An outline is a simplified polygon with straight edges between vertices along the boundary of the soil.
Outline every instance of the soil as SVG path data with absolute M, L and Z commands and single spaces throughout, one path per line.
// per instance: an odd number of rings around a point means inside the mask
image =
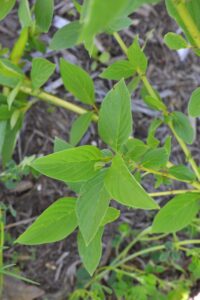
M 163 35 L 170 31 L 177 31 L 177 26 L 168 16 L 163 3 L 155 6 L 146 6 L 132 15 L 133 25 L 121 34 L 128 46 L 136 34 L 139 34 L 142 44 L 150 36 L 145 51 L 149 58 L 149 65 L 148 76 L 155 87 L 161 94 L 170 110 L 179 110 L 186 111 L 187 103 L 193 89 L 200 85 L 200 67 L 195 56 L 190 52 L 182 62 L 177 52 L 169 51 L 163 43 Z M 80 260 L 77 253 L 76 238 L 76 232 L 66 240 L 54 244 L 35 247 L 24 247 L 16 245 L 8 248 L 5 252 L 5 261 L 12 264 L 14 260 L 24 276 L 40 283 L 40 287 L 46 292 L 48 299 L 62 299 L 66 299 L 66 295 L 73 289 L 77 270 L 80 265 Z M 11 207 L 16 212 L 16 216 L 7 213 L 7 230 L 8 240 L 13 240 L 23 232 L 32 221 L 38 215 L 54 201 L 60 197 L 72 194 L 65 185 L 42 176 L 37 180 L 30 176 L 24 178 L 23 183 L 26 188 L 16 191 L 9 191 L 1 185 L 0 194 L 0 200 Z M 28 112 L 13 158 L 18 162 L 26 156 L 51 153 L 53 149 L 53 141 L 56 135 L 68 141 L 70 127 L 76 116 L 68 111 L 39 102 Z M 98 78 L 99 73 L 106 65 L 98 63 L 96 71 L 91 71 L 91 65 L 93 61 L 88 55 L 81 45 L 73 49 L 57 52 L 48 51 L 46 57 L 56 63 L 61 56 L 82 66 L 91 73 L 95 83 L 99 103 L 113 84 Z M 136 137 L 145 139 L 150 122 L 155 113 L 146 106 L 141 100 L 140 94 L 137 90 L 132 98 L 133 102 L 134 129 Z M 0 42 L 3 46 L 10 47 L 14 42 L 16 35 L 16 28 L 19 28 L 15 10 L 0 26 Z M 145 212 L 138 213 L 124 209 L 120 220 L 125 220 L 134 228 L 147 227 L 151 221 Z M 99 48 L 110 52 L 113 61 L 123 57 L 120 49 L 111 36 L 101 35 L 98 39 Z M 70 20 L 76 16 L 69 0 L 57 1 L 55 15 Z M 47 90 L 65 99 L 74 100 L 63 88 L 57 73 L 47 85 Z M 96 128 L 94 124 L 83 139 L 81 143 L 100 143 L 96 134 Z M 104 239 L 104 253 L 109 253 L 106 250 L 108 242 L 117 230 L 117 225 L 108 226 Z M 175 141 L 171 162 L 179 163 L 184 160 L 182 154 Z M 163 127 L 157 133 L 162 142 L 169 133 L 167 129 Z M 195 157 L 199 163 L 200 149 L 197 143 L 192 146 Z M 45 41 L 49 41 L 56 29 L 53 25 L 50 34 L 42 36 Z M 146 187 L 149 191 L 153 190 L 151 177 Z M 200 127 L 193 123 L 197 130 L 197 138 L 200 133 Z M 30 68 L 29 62 L 26 66 L 28 72 Z M 37 56 L 42 54 L 35 53 L 32 55 Z M 12 242 L 8 242 L 9 247 Z

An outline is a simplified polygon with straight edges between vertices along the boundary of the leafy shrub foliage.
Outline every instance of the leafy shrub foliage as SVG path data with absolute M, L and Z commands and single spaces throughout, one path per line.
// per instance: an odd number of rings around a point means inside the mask
M 43 212 L 40 216 L 15 242 L 20 244 L 33 245 L 55 242 L 67 237 L 77 229 L 77 241 L 80 257 L 89 274 L 93 275 L 100 261 L 102 253 L 102 239 L 105 226 L 119 218 L 120 211 L 113 206 L 113 200 L 132 209 L 155 210 L 156 214 L 151 229 L 151 234 L 173 234 L 191 224 L 199 211 L 200 189 L 200 169 L 192 156 L 189 147 L 195 140 L 195 133 L 187 115 L 178 111 L 171 112 L 158 93 L 151 85 L 146 75 L 148 67 L 148 58 L 145 54 L 145 47 L 140 45 L 138 35 L 128 48 L 117 32 L 131 25 L 130 15 L 144 4 L 153 4 L 159 1 L 149 0 L 87 0 L 81 6 L 77 0 L 73 1 L 80 17 L 57 31 L 48 46 L 53 50 L 67 49 L 80 44 L 84 45 L 91 57 L 95 49 L 95 37 L 102 33 L 113 35 L 124 53 L 125 57 L 106 68 L 99 76 L 104 79 L 118 81 L 103 100 L 100 106 L 96 103 L 94 82 L 89 74 L 79 66 L 60 58 L 60 73 L 65 89 L 73 95 L 78 104 L 73 104 L 44 92 L 41 88 L 55 71 L 55 64 L 44 58 L 33 58 L 30 76 L 24 73 L 22 57 L 33 49 L 43 52 L 46 47 L 40 39 L 40 35 L 49 31 L 52 21 L 54 10 L 53 0 L 36 0 L 33 7 L 29 7 L 29 1 L 21 0 L 18 9 L 21 32 L 12 51 L 6 53 L 6 49 L 1 49 L 0 58 L 0 83 L 2 87 L 0 98 L 0 153 L 4 167 L 10 160 L 26 113 L 36 101 L 28 101 L 29 96 L 70 110 L 80 115 L 72 125 L 69 143 L 56 137 L 53 153 L 30 162 L 29 167 L 46 176 L 64 182 L 77 196 L 60 198 Z M 165 0 L 169 15 L 174 18 L 183 31 L 184 36 L 169 32 L 164 38 L 165 44 L 173 50 L 191 48 L 196 55 L 200 55 L 200 21 L 198 12 L 200 13 L 200 0 Z M 140 84 L 142 88 L 143 101 L 152 109 L 159 113 L 159 117 L 152 121 L 146 142 L 136 139 L 133 134 L 133 124 L 131 95 Z M 171 136 L 167 136 L 163 144 L 155 137 L 157 129 L 163 125 L 168 126 L 172 134 L 176 138 L 186 157 L 186 164 L 174 165 L 170 162 L 171 146 Z M 171 184 L 174 180 L 188 184 L 188 190 L 167 190 L 163 192 L 148 193 L 142 186 L 146 174 L 152 174 L 156 180 L 156 189 L 162 184 Z M 92 145 L 79 146 L 79 142 L 90 126 L 91 122 L 96 122 L 98 126 L 98 133 L 105 146 L 101 149 Z M 188 106 L 189 116 L 200 117 L 200 93 L 198 88 L 192 93 Z M 15 0 L 0 0 L 0 20 L 4 19 L 15 4 Z M 168 195 L 172 197 L 167 204 L 160 208 L 155 198 Z M 82 102 L 87 109 L 81 107 Z

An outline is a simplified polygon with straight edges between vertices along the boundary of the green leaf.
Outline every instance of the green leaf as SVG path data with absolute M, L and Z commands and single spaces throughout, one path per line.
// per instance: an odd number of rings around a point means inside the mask
M 38 52 L 45 53 L 46 51 L 46 45 L 44 41 L 42 40 L 40 36 L 36 35 L 32 36 L 29 36 L 29 39 L 30 47 L 35 50 L 40 51 Z
M 155 181 L 154 188 L 157 189 L 161 186 L 163 185 L 167 186 L 171 186 L 172 184 L 172 180 L 163 176 L 164 175 L 155 175 L 154 178 L 155 176 Z
M 200 276 L 200 259 L 198 253 L 198 248 L 193 250 L 191 248 L 191 252 L 194 251 L 194 253 L 192 256 L 192 260 L 189 265 L 188 268 L 188 269 L 192 274 L 195 279 L 195 280 L 199 280 Z M 197 251 L 196 254 L 198 255 L 194 255 L 195 254 L 195 250 Z
M 72 148 L 74 147 L 65 141 L 57 137 L 55 137 L 54 144 L 53 152 L 57 152 Z
M 124 13 L 127 13 L 125 14 L 129 15 L 141 6 L 145 4 L 152 4 L 157 3 L 161 0 L 136 0 L 132 1 L 134 0 L 129 0 L 127 5 L 126 6 Z
M 11 116 L 13 112 L 13 110 L 9 110 L 8 105 L 1 104 L 0 107 L 0 121 L 4 121 L 10 119 Z
M 13 129 L 17 123 L 17 122 L 19 119 L 21 115 L 21 112 L 18 108 L 16 111 L 15 109 L 11 117 L 10 122 L 11 129 Z
M 91 112 L 87 112 L 89 113 L 86 113 L 77 118 L 73 124 L 70 133 L 70 144 L 74 145 L 74 146 L 78 144 L 84 135 L 87 131 L 90 125 L 92 119 L 93 113 Z
M 20 90 L 20 88 L 22 84 L 22 83 L 20 80 L 19 82 L 16 86 L 9 94 L 7 98 L 7 101 L 9 110 L 10 110 L 15 99 Z
M 134 77 L 128 84 L 127 87 L 129 91 L 130 94 L 132 94 L 138 87 L 141 80 L 142 79 L 138 76 Z
M 105 215 L 101 224 L 101 226 L 104 226 L 115 221 L 115 220 L 119 218 L 120 214 L 120 210 L 117 209 L 113 207 L 109 207 L 107 210 Z
M 19 8 L 18 13 L 19 18 L 22 28 L 27 27 L 28 27 L 32 24 L 32 20 L 30 8 L 28 0 L 20 0 Z
M 29 34 L 29 29 L 28 27 L 24 27 L 21 31 L 19 37 L 15 43 L 10 56 L 11 61 L 16 65 L 18 65 L 19 64 L 22 57 L 23 56 L 26 49 L 25 49 L 28 42 Z
M 164 146 L 163 146 L 165 149 L 168 155 L 168 160 L 170 158 L 172 145 L 172 137 L 171 136 L 167 136 L 165 140 Z
M 16 0 L 0 0 L 0 21 L 5 18 L 12 9 L 14 7 Z
M 147 145 L 145 145 L 141 140 L 130 138 L 125 145 L 126 152 L 126 156 L 134 161 L 136 161 L 138 162 L 141 158 L 148 150 L 149 149 Z
M 73 191 L 77 194 L 79 194 L 81 190 L 81 189 L 85 183 L 86 182 L 67 182 L 67 187 L 68 185 L 69 189 Z
M 77 220 L 75 212 L 75 208 L 76 200 L 75 198 L 69 198 L 65 197 L 58 200 L 47 208 L 36 220 L 16 241 L 16 243 L 28 245 L 36 245 L 40 244 L 51 243 L 59 241 L 65 238 L 71 234 L 75 230 L 77 226 Z
M 179 166 L 174 166 L 169 169 L 168 171 L 170 175 L 172 175 L 177 178 L 181 180 L 185 180 L 194 181 L 196 178 L 196 176 L 190 169 L 183 165 L 177 165 Z
M 6 131 L 7 122 L 5 121 L 0 121 L 0 138 L 1 136 L 0 141 L 0 158 L 1 156 L 2 150 L 5 139 Z
M 136 180 L 132 174 L 131 174 L 120 155 L 117 155 L 113 160 L 112 165 L 109 169 L 107 175 L 105 179 L 105 184 L 108 191 L 113 198 L 120 203 L 127 206 L 136 208 L 145 209 L 158 209 L 158 205 L 156 203 L 146 192 L 142 187 Z
M 81 21 L 83 24 L 82 34 L 80 40 L 84 41 L 86 46 L 90 53 L 92 52 L 93 42 L 95 35 L 105 32 L 111 33 L 115 31 L 118 31 L 130 25 L 130 19 L 127 17 L 142 5 L 146 3 L 153 3 L 157 1 L 153 0 L 122 0 L 124 1 L 118 0 L 111 0 L 107 1 L 97 0 L 88 0 L 84 2 L 81 12 Z
M 197 88 L 192 94 L 189 101 L 188 110 L 190 116 L 195 117 L 199 117 L 200 115 L 200 88 Z
M 168 154 L 165 148 L 158 148 L 156 149 L 152 149 L 147 152 L 146 152 L 142 158 L 141 163 L 143 167 L 147 168 L 158 169 L 162 167 L 166 166 L 166 165 L 168 161 Z
M 187 116 L 180 112 L 173 112 L 171 116 L 172 116 L 172 123 L 177 134 L 182 140 L 188 144 L 192 144 L 194 141 L 195 137 L 195 133 L 193 128 Z
M 79 4 L 78 0 L 72 0 L 73 3 L 75 8 L 76 8 L 77 12 L 80 13 L 81 13 L 82 5 Z
M 181 35 L 173 33 L 174 32 L 170 32 L 165 35 L 164 40 L 165 43 L 170 49 L 175 50 L 183 49 L 188 47 L 188 45 L 186 41 Z
M 99 117 L 98 127 L 99 133 L 103 141 L 109 145 L 115 150 L 118 150 L 120 146 L 125 143 L 132 132 L 132 121 L 131 106 L 131 102 L 130 95 L 123 79 L 107 94 L 101 106 Z
M 111 57 L 110 53 L 107 51 L 102 52 L 100 55 L 96 54 L 93 55 L 97 55 L 97 58 L 99 61 L 100 62 L 103 64 L 108 64 L 109 60 L 110 62 Z M 98 54 L 98 49 L 94 49 L 94 53 L 96 50 Z
M 135 70 L 139 73 L 146 73 L 148 62 L 147 58 L 140 46 L 139 44 L 138 37 L 136 37 L 133 43 L 128 49 L 128 58 L 132 65 Z
M 147 142 L 148 146 L 153 147 L 151 148 L 156 148 L 160 143 L 160 142 L 155 136 L 157 130 L 160 126 L 162 124 L 162 120 L 158 119 L 154 119 L 151 124 L 148 130 Z
M 4 167 L 8 162 L 9 162 L 12 157 L 13 152 L 16 144 L 20 129 L 21 129 L 23 122 L 24 115 L 22 114 L 21 114 L 16 123 L 14 127 L 15 128 L 11 128 L 10 122 L 7 122 L 7 124 L 5 136 L 5 141 L 2 148 L 2 159 Z
M 71 48 L 78 44 L 79 42 L 79 38 L 81 31 L 82 26 L 79 21 L 75 21 L 68 24 L 66 25 L 57 31 L 53 37 L 53 38 L 50 44 L 50 48 L 53 50 L 59 50 Z
M 188 287 L 187 288 L 184 281 L 182 284 L 180 282 L 176 287 L 176 288 L 170 291 L 167 296 L 167 300 L 175 300 L 179 299 L 181 300 L 185 300 L 190 298 L 190 291 Z M 179 270 L 180 270 L 180 266 L 178 265 Z
M 133 22 L 131 18 L 124 16 L 126 17 L 121 17 L 115 20 L 111 23 L 106 31 L 108 31 L 106 32 L 113 34 L 111 33 L 117 32 L 123 29 L 127 28 L 131 26 Z
M 76 182 L 89 180 L 92 177 L 97 173 L 95 166 L 96 163 L 102 159 L 102 155 L 100 150 L 93 146 L 80 146 L 80 147 L 69 149 L 54 153 L 38 159 L 33 162 L 32 167 L 41 173 L 49 177 L 66 182 Z
M 80 232 L 79 231 L 78 238 L 78 246 L 79 254 L 84 265 L 84 266 L 91 276 L 92 276 L 98 265 L 100 261 L 102 254 L 102 237 L 104 228 L 100 228 L 98 232 L 95 237 L 88 246 L 86 245 L 82 236 Z
M 167 107 L 166 106 L 159 98 L 160 97 L 156 98 L 155 98 L 149 95 L 147 95 L 143 98 L 145 103 L 151 108 L 155 110 L 165 112 L 167 111 Z
M 110 196 L 105 188 L 104 181 L 106 173 L 105 171 L 100 172 L 93 178 L 89 181 L 82 187 L 81 192 L 79 198 L 77 202 L 77 206 L 76 210 L 78 221 L 79 227 L 83 237 L 87 246 L 91 242 L 97 233 L 101 224 L 103 220 L 109 205 Z
M 56 65 L 43 58 L 34 58 L 32 63 L 31 78 L 32 86 L 34 89 L 38 89 L 39 88 L 48 81 L 49 77 L 54 73 Z
M 153 233 L 171 233 L 176 232 L 182 229 L 191 223 L 194 218 L 196 215 L 199 209 L 199 205 L 198 200 L 200 200 L 200 194 L 190 193 L 185 193 L 184 195 L 180 195 L 175 197 L 164 206 L 158 213 L 153 221 L 152 230 Z
M 79 100 L 84 103 L 92 105 L 93 104 L 94 104 L 95 99 L 94 88 L 94 84 L 88 73 L 78 66 L 75 65 L 68 62 L 61 58 L 60 63 L 60 69 L 63 82 L 66 89 L 71 93 Z
M 107 79 L 114 80 L 121 80 L 122 78 L 126 79 L 132 76 L 133 76 L 135 70 L 134 69 L 134 68 L 130 62 L 126 60 L 120 60 L 118 61 L 117 61 L 111 65 L 100 74 L 100 77 Z
M 124 8 L 128 5 L 128 0 L 120 1 L 122 0 L 111 0 L 107 1 L 97 0 L 89 0 L 85 1 L 82 9 L 81 20 L 83 24 L 81 39 L 84 41 L 87 48 L 91 52 L 93 40 L 96 35 L 109 29 L 110 25 L 113 24 L 114 20 L 118 20 L 123 12 Z
M 0 93 L 0 104 L 6 104 L 7 100 L 7 98 L 4 94 Z
M 128 19 L 125 17 L 131 14 L 139 8 L 145 4 L 152 4 L 157 3 L 161 0 L 130 0 L 126 2 L 124 0 L 124 8 L 122 13 L 121 11 L 121 16 L 120 20 L 123 26 L 123 22 L 128 22 L 124 20 Z M 124 28 L 124 27 L 120 26 L 122 27 L 117 28 L 117 32 L 118 31 Z M 119 19 L 118 19 L 114 22 L 119 22 Z
M 36 0 L 35 7 L 35 13 L 36 23 L 39 28 L 42 32 L 48 32 L 51 25 L 54 11 L 54 0 Z
M 0 59 L 0 84 L 3 85 L 13 88 L 20 82 L 18 81 L 22 81 L 24 77 L 24 75 L 21 69 L 10 61 L 11 60 L 5 59 Z

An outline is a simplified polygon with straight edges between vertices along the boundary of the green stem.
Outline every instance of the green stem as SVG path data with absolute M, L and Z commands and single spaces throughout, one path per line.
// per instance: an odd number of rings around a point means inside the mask
M 154 89 L 148 80 L 145 74 L 139 74 L 142 81 L 146 89 L 151 97 L 156 98 L 158 97 Z
M 117 268 L 113 268 L 113 272 L 114 270 L 115 272 L 120 274 L 121 273 L 123 275 L 134 278 L 134 279 L 140 283 L 142 283 L 142 281 L 140 277 L 140 275 L 146 274 L 145 273 L 145 272 L 141 270 L 137 269 L 136 268 L 132 270 L 132 268 L 128 268 L 131 272 L 124 271 L 125 268 L 126 270 L 128 266 L 127 265 L 123 265 L 122 264 L 121 269 Z M 157 282 L 161 285 L 165 284 L 165 286 L 167 285 L 172 288 L 175 288 L 176 286 L 176 284 L 166 281 L 166 280 L 164 281 L 158 277 L 156 276 L 155 275 Z M 132 272 L 135 271 L 135 273 Z
M 176 244 L 179 246 L 196 244 L 200 244 L 200 239 L 198 240 L 188 240 L 180 241 Z
M 146 249 L 136 252 L 133 254 L 123 259 L 118 262 L 114 263 L 115 261 L 111 264 L 111 269 L 109 268 L 104 269 L 101 273 L 97 274 L 91 281 L 87 283 L 85 287 L 88 288 L 92 283 L 98 281 L 96 280 L 101 280 L 113 267 L 115 268 L 120 266 L 127 262 L 128 261 L 133 259 L 141 255 L 165 249 L 165 246 L 163 245 L 159 245 L 161 246 L 156 246 Z
M 124 270 L 113 267 L 113 268 L 110 269 L 110 270 L 122 275 L 124 275 L 128 277 L 130 277 L 134 279 L 139 282 L 141 282 L 140 278 L 139 278 L 138 274 L 131 272 L 124 271 Z
M 122 50 L 127 57 L 128 53 L 128 49 L 126 45 L 120 36 L 116 31 L 114 34 L 113 32 L 113 35 L 116 40 L 120 46 Z
M 48 93 L 41 91 L 43 90 L 35 91 L 33 90 L 29 87 L 25 86 L 21 86 L 20 89 L 23 93 L 36 97 L 45 102 L 47 102 L 57 106 L 62 107 L 75 113 L 80 115 L 84 114 L 88 112 L 88 110 L 84 109 L 77 105 L 71 103 L 65 100 L 59 98 L 55 96 Z M 93 121 L 97 122 L 98 120 L 98 116 L 95 114 L 93 114 Z
M 150 237 L 144 238 L 146 237 L 141 238 L 142 243 L 143 242 L 146 241 L 150 242 L 155 241 L 157 241 L 166 237 L 168 234 L 161 234 L 157 236 Z
M 165 245 L 157 245 L 159 246 L 155 246 L 145 249 L 143 249 L 128 256 L 123 259 L 116 264 L 116 266 L 120 266 L 120 265 L 125 263 L 131 260 L 132 260 L 137 257 L 140 256 L 153 252 L 158 251 L 165 249 Z
M 3 267 L 3 256 L 4 240 L 4 215 L 3 210 L 4 209 L 0 208 L 0 268 L 2 271 Z M 3 274 L 1 271 L 0 276 L 0 299 L 1 299 L 3 291 Z
M 151 228 L 149 228 L 151 227 L 147 228 L 141 232 L 141 233 L 137 235 L 135 239 L 133 239 L 133 241 L 129 243 L 123 251 L 113 260 L 112 264 L 114 264 L 122 258 L 126 256 L 130 250 L 142 237 L 147 235 L 151 232 Z
M 160 251 L 165 249 L 165 245 L 157 245 L 159 246 L 155 246 L 145 249 L 143 249 L 128 256 L 123 259 L 113 266 L 118 267 L 135 258 L 142 255 L 157 251 Z M 186 240 L 184 241 L 177 242 L 176 241 L 175 246 L 179 247 L 179 246 L 195 244 L 200 244 L 200 240 Z

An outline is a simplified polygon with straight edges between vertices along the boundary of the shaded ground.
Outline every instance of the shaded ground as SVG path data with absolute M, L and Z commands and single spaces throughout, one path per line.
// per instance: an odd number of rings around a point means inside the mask
M 161 94 L 170 110 L 186 110 L 186 104 L 191 94 L 192 90 L 200 84 L 200 67 L 197 63 L 197 59 L 191 52 L 182 63 L 176 52 L 169 51 L 163 44 L 162 38 L 165 32 L 178 30 L 175 24 L 167 15 L 164 5 L 160 4 L 154 7 L 146 6 L 133 15 L 133 24 L 130 29 L 124 31 L 121 35 L 128 45 L 138 32 L 142 43 L 146 40 L 147 36 L 152 35 L 147 43 L 146 52 L 149 57 L 149 64 L 148 76 L 155 87 Z M 77 268 L 80 264 L 75 241 L 76 233 L 69 238 L 61 242 L 50 245 L 35 247 L 28 247 L 14 246 L 5 251 L 5 261 L 10 262 L 16 261 L 18 266 L 25 276 L 41 283 L 41 287 L 48 293 L 57 293 L 55 299 L 60 300 L 73 286 Z M 51 153 L 53 148 L 53 140 L 56 135 L 68 140 L 70 126 L 75 116 L 63 109 L 51 107 L 46 104 L 39 102 L 29 111 L 16 149 L 15 156 L 16 161 L 33 154 L 44 154 Z M 70 192 L 64 184 L 42 177 L 38 181 L 29 176 L 27 189 L 22 192 L 11 192 L 1 187 L 0 200 L 9 205 L 16 211 L 16 218 L 8 214 L 7 221 L 8 244 L 26 229 L 27 225 L 56 199 L 64 195 L 69 195 Z M 155 113 L 142 102 L 138 90 L 133 96 L 133 112 L 135 123 L 135 136 L 145 139 L 150 122 Z M 56 52 L 48 52 L 47 57 L 56 63 L 61 56 L 82 66 L 91 73 L 91 65 L 92 61 L 81 46 L 68 51 Z M 13 12 L 0 27 L 0 43 L 9 47 L 11 42 L 13 43 L 16 33 L 16 13 Z M 148 226 L 150 221 L 145 212 L 124 211 L 121 218 L 135 228 Z M 110 52 L 113 61 L 123 57 L 121 51 L 112 37 L 102 36 L 98 38 L 99 48 Z M 112 86 L 112 82 L 105 82 L 98 78 L 98 74 L 106 66 L 98 63 L 98 67 L 92 74 L 95 81 L 98 101 L 102 101 L 103 97 Z M 57 73 L 47 86 L 47 90 L 63 98 L 73 100 L 64 90 Z M 74 12 L 70 1 L 58 1 L 55 15 L 72 20 Z M 81 142 L 84 144 L 94 142 L 99 143 L 94 124 Z M 182 154 L 176 144 L 171 158 L 172 162 L 178 163 L 182 162 Z M 116 226 L 111 225 L 107 230 L 104 240 L 104 251 L 110 237 L 116 233 Z M 157 133 L 162 142 L 169 133 L 166 128 L 161 128 Z M 199 162 L 200 150 L 198 143 L 192 146 L 195 157 Z M 47 42 L 55 29 L 54 25 L 50 34 L 43 37 Z M 152 191 L 152 183 L 149 179 L 148 191 Z M 199 136 L 199 128 L 197 128 L 197 141 Z M 31 67 L 28 63 L 27 69 Z

